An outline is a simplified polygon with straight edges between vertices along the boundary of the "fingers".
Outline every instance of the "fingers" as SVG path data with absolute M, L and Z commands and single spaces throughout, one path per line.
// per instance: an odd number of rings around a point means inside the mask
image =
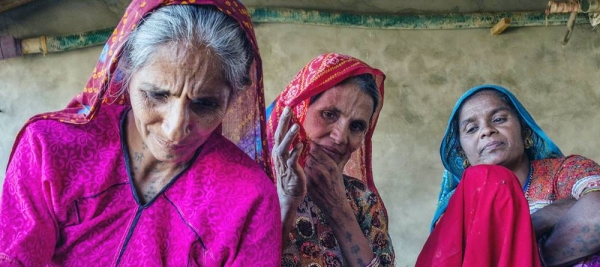
M 280 153 L 284 153 L 284 155 L 290 154 L 289 153 L 289 148 L 293 141 L 296 137 L 298 133 L 299 126 L 297 124 L 293 124 L 289 131 L 286 133 L 284 137 L 281 141 L 278 146 L 281 150 Z
M 287 161 L 287 165 L 291 168 L 297 173 L 303 172 L 303 170 L 298 162 L 301 154 L 303 150 L 303 145 L 302 143 L 298 143 L 291 152 L 289 157 Z
M 274 141 L 274 146 L 278 146 L 282 139 L 283 139 L 283 134 L 287 132 L 290 119 L 291 110 L 290 107 L 285 107 L 279 120 L 279 122 L 277 128 L 275 132 Z
M 311 148 L 309 152 L 309 158 L 311 158 L 316 162 L 323 165 L 328 166 L 337 166 L 337 163 L 315 143 L 312 143 Z

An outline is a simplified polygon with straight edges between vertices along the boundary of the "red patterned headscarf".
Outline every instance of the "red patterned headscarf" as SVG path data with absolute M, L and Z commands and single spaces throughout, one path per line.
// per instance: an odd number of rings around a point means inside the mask
M 373 180 L 372 167 L 372 146 L 371 139 L 383 104 L 384 94 L 384 83 L 385 75 L 380 71 L 355 58 L 345 55 L 330 53 L 319 56 L 307 64 L 303 69 L 299 71 L 287 87 L 275 100 L 274 107 L 267 124 L 268 130 L 269 149 L 272 149 L 275 131 L 284 108 L 290 105 L 293 113 L 292 120 L 300 126 L 297 140 L 292 146 L 301 141 L 304 145 L 304 151 L 299 160 L 304 165 L 309 145 L 306 133 L 302 126 L 309 106 L 311 97 L 327 90 L 333 87 L 348 78 L 363 74 L 371 74 L 375 79 L 379 94 L 379 102 L 372 117 L 362 146 L 354 152 L 344 169 L 344 174 L 359 179 L 367 184 L 370 190 L 377 193 Z
M 85 124 L 94 118 L 100 108 L 105 105 L 130 105 L 127 92 L 121 93 L 123 85 L 119 81 L 115 72 L 118 66 L 124 44 L 132 32 L 138 25 L 143 17 L 162 6 L 183 4 L 212 5 L 236 20 L 244 31 L 254 50 L 254 60 L 251 71 L 252 84 L 239 94 L 238 98 L 230 103 L 229 110 L 225 117 L 221 128 L 223 135 L 227 137 L 258 162 L 263 163 L 266 171 L 270 172 L 268 153 L 263 153 L 266 148 L 266 141 L 262 64 L 251 20 L 247 10 L 242 4 L 234 0 L 190 0 L 186 1 L 178 0 L 133 0 L 116 28 L 108 40 L 103 50 L 90 78 L 82 92 L 73 98 L 64 110 L 36 115 L 28 121 L 24 127 L 37 120 L 44 119 L 51 119 L 74 124 Z M 21 133 L 19 133 L 16 140 L 20 138 Z

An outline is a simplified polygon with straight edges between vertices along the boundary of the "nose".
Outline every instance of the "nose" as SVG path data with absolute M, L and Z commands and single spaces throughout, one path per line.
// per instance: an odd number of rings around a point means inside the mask
M 162 127 L 165 134 L 165 137 L 169 139 L 169 141 L 176 142 L 182 141 L 191 131 L 190 126 L 190 115 L 187 106 L 183 103 L 178 103 L 171 106 L 166 115 L 163 119 Z
M 484 137 L 488 137 L 492 135 L 493 134 L 497 133 L 497 129 L 490 123 L 486 123 L 486 124 L 482 126 L 481 133 L 480 137 L 482 138 Z
M 330 137 L 334 140 L 335 143 L 339 145 L 343 145 L 347 143 L 348 142 L 349 134 L 349 128 L 346 124 L 342 122 L 339 122 L 332 126 L 334 127 L 330 133 Z

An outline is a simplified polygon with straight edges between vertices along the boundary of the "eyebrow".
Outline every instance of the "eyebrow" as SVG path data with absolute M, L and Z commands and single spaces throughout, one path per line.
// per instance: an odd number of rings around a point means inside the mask
M 154 84 L 150 83 L 144 82 L 141 87 L 145 89 L 146 90 L 150 90 L 156 92 L 166 93 L 170 93 L 170 91 L 166 89 L 161 88 L 158 86 Z
M 490 112 L 487 114 L 493 115 L 497 113 L 502 111 L 506 111 L 510 112 L 511 110 L 510 108 L 506 107 L 501 107 L 494 109 Z M 459 123 L 459 129 L 460 129 L 466 124 L 471 122 L 475 120 L 473 116 L 470 117 L 464 120 Z

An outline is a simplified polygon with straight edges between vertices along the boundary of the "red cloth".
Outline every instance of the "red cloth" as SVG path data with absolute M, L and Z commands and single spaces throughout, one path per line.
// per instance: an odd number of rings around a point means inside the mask
M 541 266 L 538 254 L 536 241 L 528 206 L 517 177 L 509 170 L 499 165 L 479 165 L 468 168 L 464 173 L 463 177 L 449 203 L 448 208 L 428 238 L 417 260 L 416 267 L 434 266 L 438 267 L 449 266 L 465 266 L 536 267 Z
M 236 20 L 244 31 L 254 50 L 254 60 L 251 71 L 252 85 L 247 88 L 230 104 L 222 125 L 222 134 L 233 142 L 257 162 L 261 162 L 265 171 L 270 172 L 268 153 L 263 153 L 267 148 L 266 135 L 262 64 L 251 20 L 247 10 L 242 4 L 234 0 L 197 0 L 193 1 L 173 0 L 133 0 L 125 12 L 121 20 L 108 40 L 91 76 L 82 92 L 73 98 L 66 108 L 56 112 L 52 112 L 36 115 L 27 122 L 19 133 L 11 154 L 11 158 L 17 143 L 27 125 L 41 119 L 52 119 L 63 122 L 75 124 L 85 124 L 94 118 L 103 105 L 129 105 L 128 93 L 121 93 L 123 85 L 118 78 L 119 74 L 116 72 L 119 62 L 121 50 L 128 37 L 140 22 L 143 17 L 161 6 L 183 4 L 212 5 Z M 86 109 L 90 112 L 81 112 Z

